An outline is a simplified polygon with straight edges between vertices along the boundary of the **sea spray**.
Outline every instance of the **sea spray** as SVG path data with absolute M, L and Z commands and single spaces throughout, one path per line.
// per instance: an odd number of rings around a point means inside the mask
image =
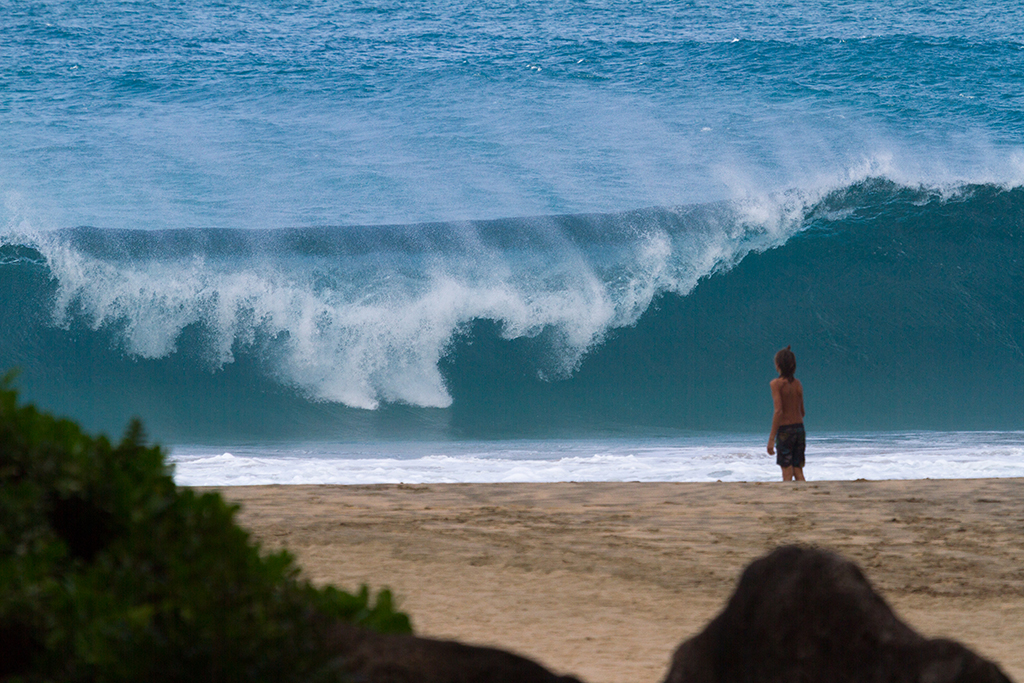
M 380 226 L 273 231 L 181 231 L 131 232 L 89 229 L 40 233 L 25 241 L 40 252 L 57 287 L 52 322 L 66 330 L 75 317 L 97 330 L 114 329 L 126 354 L 146 360 L 174 354 L 185 327 L 202 328 L 203 356 L 214 369 L 232 361 L 236 350 L 261 353 L 277 379 L 314 400 L 337 402 L 357 408 L 375 408 L 382 401 L 443 408 L 452 403 L 437 365 L 455 339 L 473 320 L 494 320 L 504 339 L 545 337 L 544 363 L 536 371 L 552 379 L 566 379 L 609 331 L 634 324 L 656 297 L 668 291 L 686 295 L 700 278 L 733 265 L 749 250 L 781 243 L 800 223 L 764 210 L 754 219 L 749 205 L 637 211 L 619 215 L 550 217 L 426 226 Z

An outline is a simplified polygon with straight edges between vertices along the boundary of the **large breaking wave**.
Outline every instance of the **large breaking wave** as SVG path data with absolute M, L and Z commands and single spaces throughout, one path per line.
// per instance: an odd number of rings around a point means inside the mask
M 765 384 L 772 376 L 771 355 L 778 346 L 793 345 L 808 394 L 809 422 L 832 429 L 1024 429 L 1024 189 L 998 186 L 910 187 L 875 177 L 813 199 L 794 193 L 756 202 L 732 202 L 616 213 L 414 225 L 247 230 L 134 231 L 86 228 L 4 235 L 0 249 L 0 293 L 4 297 L 0 366 L 20 367 L 19 385 L 31 399 L 103 429 L 119 429 L 130 414 L 141 414 L 158 438 L 176 440 L 249 438 L 364 438 L 367 434 L 428 437 L 573 434 L 639 430 L 742 430 L 762 427 L 768 411 Z

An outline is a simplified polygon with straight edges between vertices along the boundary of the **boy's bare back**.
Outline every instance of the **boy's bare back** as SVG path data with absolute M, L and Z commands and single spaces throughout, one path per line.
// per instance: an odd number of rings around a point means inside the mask
M 804 416 L 804 406 L 802 385 L 798 379 L 794 378 L 790 380 L 783 377 L 779 377 L 770 381 L 770 385 L 775 411 L 773 423 L 776 428 L 785 425 L 802 423 Z

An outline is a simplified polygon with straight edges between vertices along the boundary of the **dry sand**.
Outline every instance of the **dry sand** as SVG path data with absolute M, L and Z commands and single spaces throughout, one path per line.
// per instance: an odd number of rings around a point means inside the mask
M 559 673 L 573 673 L 592 683 L 657 683 L 664 676 L 671 653 L 682 640 L 698 631 L 724 606 L 743 567 L 777 545 L 797 542 L 829 548 L 857 561 L 898 614 L 924 635 L 954 637 L 1001 665 L 1011 678 L 1024 682 L 1024 479 L 853 482 L 769 483 L 610 483 L 232 487 L 219 490 L 242 507 L 238 520 L 268 549 L 289 548 L 311 579 L 352 590 L 362 584 L 392 588 L 420 635 L 502 647 L 530 657 Z

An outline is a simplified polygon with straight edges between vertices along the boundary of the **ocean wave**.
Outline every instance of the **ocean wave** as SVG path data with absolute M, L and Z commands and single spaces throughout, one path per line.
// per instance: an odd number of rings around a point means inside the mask
M 26 387 L 90 387 L 83 398 L 60 397 L 73 413 L 79 403 L 105 401 L 126 387 L 96 388 L 107 373 L 128 383 L 129 395 L 167 389 L 170 399 L 149 399 L 182 431 L 206 418 L 175 418 L 165 404 L 196 400 L 179 392 L 218 384 L 219 414 L 261 415 L 284 401 L 300 423 L 352 424 L 351 410 L 402 406 L 445 410 L 442 430 L 514 432 L 527 428 L 630 429 L 638 425 L 732 428 L 752 423 L 771 364 L 753 371 L 750 363 L 791 342 L 805 366 L 818 372 L 807 384 L 830 398 L 824 417 L 836 424 L 927 426 L 950 419 L 972 425 L 1020 426 L 1020 411 L 1010 408 L 1024 386 L 1024 246 L 1024 189 L 990 184 L 918 186 L 870 176 L 825 193 L 790 192 L 764 199 L 601 214 L 409 225 L 265 230 L 126 231 L 85 228 L 4 236 L 0 250 L 0 279 L 15 305 L 6 305 L 2 363 L 21 366 Z M 940 382 L 941 364 L 984 363 Z M 981 379 L 993 373 L 1002 392 L 986 398 Z M 154 377 L 190 377 L 161 388 Z M 245 406 L 255 386 L 262 408 Z M 412 410 L 407 420 L 437 424 Z

